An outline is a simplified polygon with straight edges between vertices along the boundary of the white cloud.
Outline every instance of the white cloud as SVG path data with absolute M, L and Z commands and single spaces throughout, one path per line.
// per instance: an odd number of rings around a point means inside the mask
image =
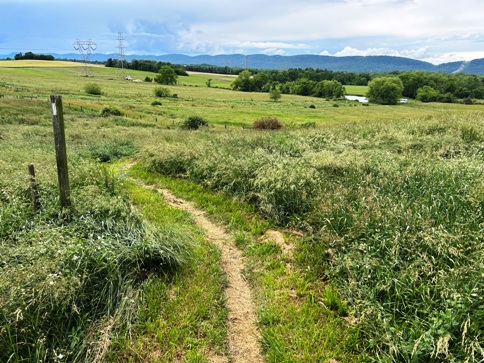
M 484 11 L 484 0 L 474 0 L 445 1 L 439 0 L 300 0 L 244 1 L 226 0 L 222 3 L 218 0 L 179 0 L 171 2 L 154 2 L 150 0 L 68 0 L 0 0 L 3 18 L 0 24 L 0 40 L 2 48 L 23 51 L 38 49 L 55 52 L 61 49 L 72 50 L 72 42 L 76 39 L 91 39 L 98 42 L 100 52 L 115 52 L 117 31 L 123 31 L 129 48 L 125 51 L 152 54 L 179 52 L 190 54 L 210 54 L 233 53 L 292 54 L 316 54 L 323 48 L 322 55 L 393 55 L 440 62 L 440 60 L 483 56 L 475 49 L 483 49 L 484 37 L 482 18 Z
M 452 62 L 465 61 L 469 61 L 475 59 L 484 59 L 484 51 L 479 52 L 466 52 L 448 53 L 437 55 L 432 56 L 428 58 L 421 59 L 434 64 L 438 64 Z
M 268 48 L 259 52 L 260 54 L 271 55 L 286 55 L 287 53 L 283 49 L 273 48 Z
M 287 42 L 268 42 L 246 41 L 235 41 L 227 43 L 233 46 L 245 48 L 268 49 L 282 48 L 285 49 L 307 49 L 309 45 L 301 44 L 294 44 Z
M 437 53 L 431 53 L 429 47 L 424 47 L 416 49 L 409 49 L 399 50 L 388 48 L 377 48 L 357 49 L 350 46 L 343 47 L 343 49 L 332 54 L 329 51 L 325 50 L 318 54 L 321 55 L 341 57 L 348 56 L 376 56 L 381 55 L 401 57 L 416 59 L 436 64 L 461 61 L 471 61 L 469 60 L 484 58 L 484 51 L 478 52 L 460 52 L 436 54 Z
M 332 54 L 334 56 L 340 57 L 347 56 L 371 56 L 384 55 L 391 56 L 412 58 L 417 59 L 421 59 L 429 55 L 428 47 L 423 47 L 418 49 L 404 50 L 399 50 L 388 48 L 377 48 L 357 49 L 350 46 L 346 46 L 342 50 Z M 322 55 L 332 55 L 331 54 L 326 50 L 318 54 Z

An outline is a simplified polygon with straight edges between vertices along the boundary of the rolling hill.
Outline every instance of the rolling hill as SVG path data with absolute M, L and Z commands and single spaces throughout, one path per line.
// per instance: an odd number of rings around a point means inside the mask
M 361 72 L 378 73 L 398 71 L 419 71 L 453 73 L 461 72 L 469 74 L 484 75 L 484 59 L 478 59 L 467 62 L 453 62 L 437 65 L 427 62 L 402 57 L 384 56 L 355 56 L 341 57 L 313 55 L 280 56 L 276 55 L 272 56 L 258 54 L 250 55 L 237 54 L 221 55 L 205 55 L 191 56 L 179 54 L 169 54 L 165 55 L 127 55 L 126 60 L 139 59 L 147 59 L 185 65 L 210 65 L 235 68 L 274 69 L 280 70 L 292 68 L 313 68 L 326 69 L 334 71 Z M 118 54 L 103 54 L 97 53 L 91 55 L 90 60 L 95 61 L 104 61 L 110 58 L 116 59 Z M 51 54 L 57 59 L 69 59 L 80 60 L 80 55 L 75 53 L 65 54 Z M 0 58 L 13 58 L 15 53 L 0 56 Z

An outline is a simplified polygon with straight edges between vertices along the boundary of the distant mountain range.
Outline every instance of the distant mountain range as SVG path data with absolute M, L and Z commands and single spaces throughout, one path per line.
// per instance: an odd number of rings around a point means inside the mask
M 484 75 L 484 59 L 476 59 L 471 61 L 446 63 L 437 65 L 422 61 L 402 57 L 384 56 L 355 56 L 341 57 L 313 55 L 280 56 L 232 54 L 228 55 L 208 55 L 190 56 L 178 54 L 169 54 L 160 56 L 148 55 L 129 55 L 125 57 L 129 61 L 135 59 L 146 59 L 185 65 L 210 65 L 237 68 L 270 69 L 282 70 L 292 68 L 303 68 L 326 69 L 334 71 L 360 72 L 379 73 L 397 71 L 420 71 L 451 73 L 464 73 L 469 74 Z M 90 56 L 90 61 L 105 61 L 109 58 L 117 59 L 117 54 L 105 54 L 95 53 Z M 80 55 L 75 53 L 65 54 L 57 54 L 49 53 L 57 59 L 66 59 L 81 60 Z M 15 53 L 0 56 L 0 58 L 14 58 Z

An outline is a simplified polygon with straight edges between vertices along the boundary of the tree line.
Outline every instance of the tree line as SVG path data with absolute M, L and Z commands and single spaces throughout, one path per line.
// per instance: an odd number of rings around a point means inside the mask
M 188 76 L 187 70 L 184 66 L 180 65 L 175 65 L 168 62 L 158 62 L 154 60 L 138 60 L 134 59 L 128 62 L 124 61 L 123 68 L 142 71 L 157 73 L 165 66 L 169 66 L 174 70 L 177 75 L 182 76 Z M 121 68 L 121 64 L 119 60 L 110 58 L 109 57 L 105 64 L 106 67 Z
M 55 57 L 51 55 L 37 54 L 34 53 L 29 51 L 24 54 L 20 53 L 16 54 L 14 57 L 15 60 L 53 60 L 56 58 Z
M 484 99 L 484 77 L 459 73 L 455 74 L 434 73 L 422 71 L 393 72 L 389 74 L 377 74 L 346 72 L 335 72 L 326 70 L 302 69 L 290 69 L 286 71 L 262 71 L 255 74 L 248 70 L 241 71 L 232 85 L 233 90 L 248 92 L 269 92 L 276 89 L 285 94 L 290 94 L 328 98 L 338 98 L 344 96 L 345 92 L 344 85 L 365 85 L 372 86 L 374 99 L 388 98 L 384 103 L 394 104 L 401 97 L 412 98 L 424 102 L 443 102 L 450 103 L 457 102 L 472 103 L 474 99 Z M 389 97 L 385 96 L 385 92 L 391 94 Z M 375 98 L 375 92 L 380 94 Z
M 480 76 L 464 74 L 463 73 L 455 74 L 434 73 L 419 71 L 409 71 L 398 74 L 398 78 L 402 81 L 403 87 L 403 96 L 416 99 L 423 102 L 441 102 L 452 103 L 458 100 L 475 99 L 484 99 L 484 77 Z
M 168 62 L 159 62 L 152 60 L 134 60 L 125 63 L 124 68 L 159 73 L 162 68 L 171 67 L 178 76 L 188 76 L 187 70 L 201 72 L 227 74 L 237 74 L 238 76 L 232 84 L 232 89 L 245 92 L 270 92 L 275 89 L 284 94 L 290 94 L 328 98 L 335 98 L 344 97 L 345 91 L 344 85 L 373 85 L 373 91 L 376 85 L 383 87 L 383 93 L 378 97 L 384 97 L 385 89 L 391 83 L 402 91 L 392 92 L 391 103 L 400 96 L 415 99 L 424 102 L 464 102 L 469 103 L 476 99 L 484 99 L 484 77 L 460 73 L 456 74 L 436 73 L 421 71 L 412 71 L 383 73 L 351 72 L 335 71 L 309 68 L 305 69 L 269 70 L 246 69 L 205 65 L 175 65 Z M 119 61 L 109 57 L 106 63 L 106 67 L 120 67 Z M 371 82 L 379 78 L 397 78 L 400 82 Z
M 271 77 L 272 71 L 267 71 L 260 72 L 254 75 L 248 70 L 244 70 L 239 75 L 231 84 L 232 89 L 247 92 L 269 92 L 273 90 L 278 90 L 284 94 L 294 94 L 298 95 L 331 98 L 339 98 L 344 96 L 345 90 L 341 82 L 334 80 L 328 80 L 324 79 L 320 81 L 294 77 L 287 79 L 293 79 L 286 82 L 280 82 L 285 78 L 277 77 Z M 272 74 L 277 76 L 278 71 L 274 71 Z

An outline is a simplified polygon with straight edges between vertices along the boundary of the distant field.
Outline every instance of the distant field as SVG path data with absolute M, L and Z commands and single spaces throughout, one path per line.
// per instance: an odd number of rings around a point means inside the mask
M 482 111 L 482 105 L 469 106 L 458 104 L 443 104 L 437 103 L 427 104 L 411 101 L 406 105 L 388 106 L 372 105 L 365 107 L 358 103 L 344 100 L 330 101 L 320 98 L 291 95 L 283 95 L 279 102 L 270 101 L 268 93 L 247 93 L 228 90 L 233 77 L 224 75 L 196 74 L 178 78 L 179 84 L 167 87 L 178 96 L 160 99 L 162 106 L 151 106 L 155 98 L 153 91 L 159 84 L 143 82 L 146 76 L 154 77 L 154 73 L 129 70 L 125 71 L 135 80 L 130 82 L 121 79 L 121 71 L 115 68 L 97 67 L 90 67 L 90 77 L 84 77 L 78 63 L 38 61 L 1 61 L 0 66 L 0 93 L 7 99 L 20 99 L 15 102 L 19 108 L 25 107 L 26 101 L 20 102 L 22 98 L 45 98 L 52 94 L 62 95 L 66 103 L 98 116 L 103 107 L 115 106 L 124 111 L 127 117 L 164 127 L 173 126 L 189 116 L 196 115 L 206 118 L 211 126 L 236 127 L 251 125 L 257 118 L 268 116 L 278 117 L 287 127 L 292 128 L 305 124 L 312 124 L 316 127 L 324 127 L 331 124 L 352 122 L 405 119 L 429 119 L 454 112 L 475 112 Z M 83 90 L 86 83 L 98 83 L 101 87 L 103 95 L 97 96 L 87 95 Z M 347 86 L 347 92 L 353 94 L 364 93 L 364 87 Z M 96 123 L 106 122 L 103 118 L 97 117 L 88 121 Z M 8 67 L 9 64 L 24 64 L 24 67 Z M 76 119 L 84 119 L 83 114 L 76 114 Z M 205 84 L 212 79 L 210 88 Z
M 345 86 L 345 87 L 347 94 L 351 95 L 362 96 L 366 96 L 368 89 L 368 88 L 369 87 L 365 86 L 346 85 Z
M 211 87 L 216 88 L 223 88 L 230 89 L 230 86 L 236 77 L 235 75 L 214 74 L 199 72 L 187 72 L 189 75 L 189 77 L 181 77 L 179 80 L 180 84 L 193 85 L 207 87 L 207 82 L 210 80 Z

